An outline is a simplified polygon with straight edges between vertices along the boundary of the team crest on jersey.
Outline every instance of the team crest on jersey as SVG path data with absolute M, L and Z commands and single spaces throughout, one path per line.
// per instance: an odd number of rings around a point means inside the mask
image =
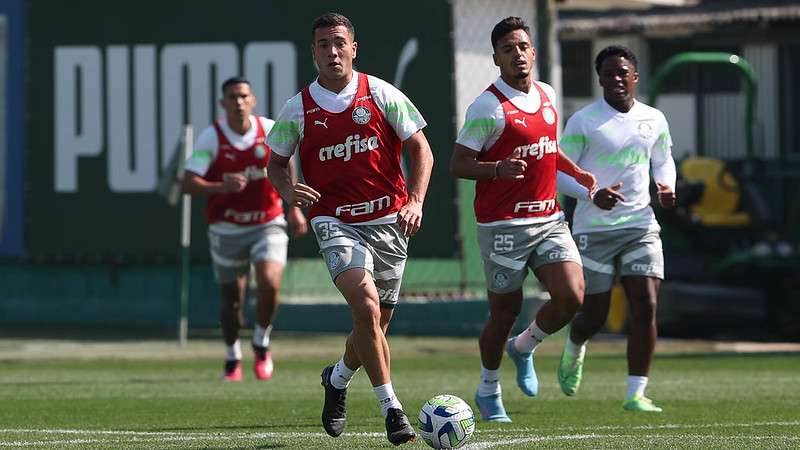
M 264 146 L 262 145 L 256 145 L 254 150 L 254 154 L 256 158 L 261 159 L 265 157 L 266 155 L 266 150 Z
M 498 271 L 493 274 L 492 280 L 493 286 L 497 288 L 504 288 L 508 286 L 510 282 L 509 275 L 502 271 Z
M 549 125 L 551 125 L 555 123 L 556 118 L 555 113 L 553 109 L 549 107 L 545 107 L 542 111 L 542 115 L 545 122 Z
M 638 125 L 638 132 L 641 137 L 645 139 L 649 138 L 653 136 L 653 127 L 647 122 L 640 122 Z
M 358 106 L 353 110 L 352 117 L 353 121 L 357 124 L 362 125 L 366 124 L 370 121 L 371 115 L 370 110 L 364 106 Z

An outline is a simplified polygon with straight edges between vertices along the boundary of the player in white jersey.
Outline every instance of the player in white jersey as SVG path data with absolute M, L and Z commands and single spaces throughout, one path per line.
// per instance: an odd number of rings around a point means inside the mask
M 255 375 L 259 380 L 271 379 L 274 367 L 269 349 L 272 320 L 279 303 L 278 292 L 286 258 L 288 236 L 286 232 L 287 222 L 293 237 L 307 233 L 307 221 L 298 207 L 286 207 L 286 219 L 279 197 L 266 179 L 265 169 L 268 152 L 263 140 L 274 124 L 272 120 L 250 114 L 257 101 L 246 78 L 233 77 L 223 83 L 221 104 L 226 113 L 225 118 L 217 121 L 198 135 L 191 157 L 186 161 L 183 188 L 189 194 L 207 196 L 210 250 L 215 277 L 221 291 L 220 321 L 226 346 L 224 380 L 240 381 L 242 377 L 241 363 L 242 355 L 239 339 L 241 307 L 244 303 L 248 270 L 253 264 L 256 286 L 255 327 L 252 342 Z
M 415 434 L 393 389 L 389 365 L 390 354 L 385 335 L 397 298 L 405 262 L 408 238 L 417 232 L 421 224 L 423 204 L 433 163 L 433 156 L 422 129 L 426 124 L 414 105 L 398 90 L 382 80 L 354 71 L 352 65 L 357 49 L 352 23 L 339 13 L 325 13 L 312 24 L 312 53 L 319 72 L 318 78 L 285 105 L 268 140 L 273 152 L 269 164 L 269 176 L 284 199 L 291 204 L 310 208 L 311 222 L 333 281 L 349 305 L 353 319 L 353 329 L 346 342 L 344 352 L 339 362 L 324 369 L 322 375 L 325 398 L 322 415 L 323 428 L 333 437 L 340 436 L 346 425 L 346 390 L 355 371 L 363 364 L 385 419 L 388 440 L 396 445 L 415 440 Z M 286 172 L 286 163 L 294 152 L 298 152 L 305 183 L 293 183 Z M 401 149 L 410 157 L 408 189 L 400 165 Z
M 578 179 L 590 189 L 594 188 L 594 178 L 559 152 L 557 144 L 557 113 L 553 88 L 534 80 L 532 74 L 535 55 L 528 28 L 519 17 L 509 17 L 499 22 L 491 32 L 495 64 L 500 68 L 500 77 L 468 107 L 465 123 L 458 136 L 451 161 L 451 170 L 457 177 L 476 180 L 475 210 L 478 229 L 478 239 L 487 283 L 489 315 L 479 340 L 481 359 L 480 380 L 475 400 L 484 421 L 511 422 L 504 408 L 498 375 L 504 349 L 517 368 L 517 384 L 527 396 L 538 394 L 538 381 L 533 364 L 533 353 L 541 341 L 569 323 L 580 304 L 583 294 L 583 281 L 579 254 L 556 200 L 556 172 L 563 171 Z M 534 272 L 552 298 L 538 310 L 535 320 L 520 334 L 508 339 L 510 331 L 521 310 L 523 297 L 522 284 L 529 271 Z
M 619 277 L 624 288 L 631 312 L 628 346 L 628 389 L 623 406 L 625 410 L 661 412 L 645 395 L 657 335 L 656 320 L 656 304 L 659 287 L 664 275 L 663 253 L 659 233 L 660 229 L 650 205 L 650 171 L 657 187 L 658 202 L 666 209 L 674 206 L 676 173 L 671 151 L 672 144 L 666 119 L 661 112 L 634 99 L 638 77 L 636 57 L 628 48 L 610 45 L 597 55 L 595 65 L 603 91 L 603 97 L 575 113 L 568 121 L 561 140 L 561 147 L 580 166 L 596 175 L 600 189 L 592 196 L 567 178 L 559 179 L 559 189 L 578 199 L 573 221 L 573 233 L 582 257 L 586 286 L 583 304 L 573 320 L 558 371 L 560 385 L 565 395 L 575 395 L 582 377 L 586 343 L 605 323 L 609 308 L 612 287 L 615 277 Z

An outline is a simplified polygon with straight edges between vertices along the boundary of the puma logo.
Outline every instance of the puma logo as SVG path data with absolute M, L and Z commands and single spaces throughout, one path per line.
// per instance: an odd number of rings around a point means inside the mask
M 314 120 L 314 124 L 317 125 L 321 125 L 327 129 L 328 129 L 327 122 L 328 118 L 327 117 L 322 121 L 318 120 Z
M 527 124 L 525 122 L 526 117 L 521 118 L 523 119 L 514 119 L 514 122 L 522 125 L 523 126 L 527 128 Z

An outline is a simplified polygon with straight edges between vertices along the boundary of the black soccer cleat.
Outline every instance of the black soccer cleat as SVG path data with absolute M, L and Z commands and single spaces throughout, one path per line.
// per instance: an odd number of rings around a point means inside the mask
M 322 381 L 321 384 L 325 390 L 325 397 L 322 414 L 321 416 L 323 427 L 328 434 L 333 437 L 339 437 L 343 432 L 346 425 L 346 389 L 338 389 L 333 386 L 330 381 L 334 366 L 330 365 L 323 369 L 321 376 Z
M 387 436 L 388 440 L 394 445 L 398 445 L 409 442 L 413 442 L 416 438 L 416 435 L 406 415 L 401 409 L 393 408 L 389 408 L 387 412 L 386 422 Z

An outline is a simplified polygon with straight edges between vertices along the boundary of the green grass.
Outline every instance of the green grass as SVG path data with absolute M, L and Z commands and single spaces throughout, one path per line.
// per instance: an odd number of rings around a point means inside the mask
M 220 345 L 215 341 L 193 341 L 185 350 L 166 342 L 127 342 L 107 343 L 0 339 L 0 447 L 56 448 L 392 448 L 384 436 L 383 422 L 365 375 L 359 372 L 348 395 L 349 419 L 346 433 L 337 439 L 327 437 L 318 422 L 323 393 L 318 381 L 321 368 L 338 357 L 343 336 L 277 335 L 273 345 L 277 366 L 274 380 L 266 383 L 255 382 L 250 374 L 250 355 L 246 355 L 244 383 L 221 383 Z M 513 424 L 489 424 L 478 421 L 477 430 L 466 448 L 800 448 L 800 358 L 795 354 L 739 354 L 715 352 L 712 343 L 663 343 L 659 348 L 647 393 L 666 411 L 660 414 L 629 413 L 621 409 L 625 388 L 624 344 L 620 341 L 592 344 L 588 353 L 583 386 L 577 396 L 567 399 L 558 388 L 555 375 L 561 337 L 549 340 L 537 354 L 536 365 L 541 387 L 539 398 L 525 398 L 514 385 L 513 366 L 504 360 L 501 379 L 505 402 Z M 393 337 L 393 384 L 412 419 L 426 399 L 438 393 L 456 394 L 471 403 L 479 373 L 475 339 Z M 428 448 L 422 441 L 402 448 Z

